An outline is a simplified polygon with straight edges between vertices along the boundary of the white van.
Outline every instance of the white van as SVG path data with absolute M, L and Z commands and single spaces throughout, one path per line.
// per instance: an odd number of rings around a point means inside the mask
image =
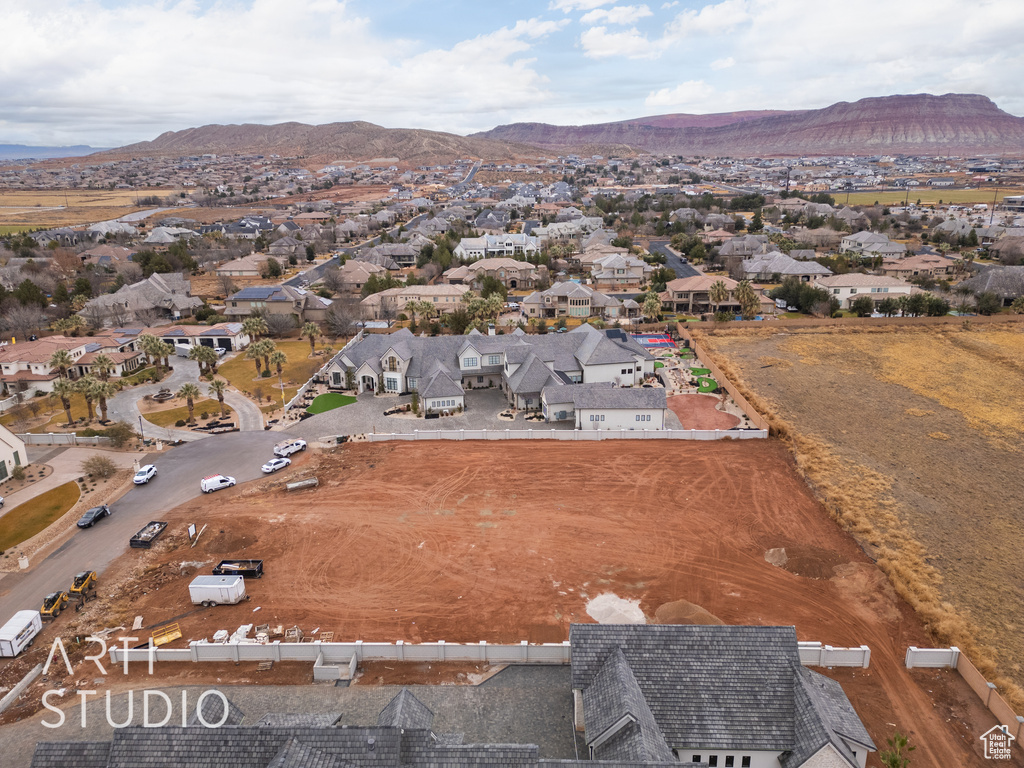
M 291 439 L 280 442 L 273 447 L 273 455 L 280 457 L 286 457 L 297 452 L 306 450 L 307 444 L 305 440 L 299 439 Z
M 204 477 L 201 482 L 201 490 L 205 493 L 210 493 L 214 491 L 233 486 L 236 484 L 235 478 L 220 474 Z
M 36 635 L 42 630 L 41 614 L 37 610 L 23 610 L 17 612 L 9 621 L 0 628 L 0 657 L 15 657 L 25 648 L 32 644 Z

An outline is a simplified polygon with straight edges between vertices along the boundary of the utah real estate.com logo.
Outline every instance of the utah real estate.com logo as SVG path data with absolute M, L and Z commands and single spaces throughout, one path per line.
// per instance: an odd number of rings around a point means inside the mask
M 228 718 L 230 705 L 225 695 L 216 689 L 203 691 L 194 707 L 200 724 L 208 728 L 218 728 L 224 725 Z M 160 689 L 142 689 L 143 727 L 152 728 L 161 727 L 169 723 L 174 713 L 174 706 L 169 696 Z M 49 699 L 63 697 L 65 690 L 50 689 L 44 692 L 42 699 L 43 707 L 57 715 L 57 721 L 42 720 L 42 726 L 52 729 L 62 727 L 66 719 L 63 710 L 51 703 Z M 134 690 L 128 690 L 126 720 L 120 723 L 114 722 L 111 710 L 111 690 L 106 690 L 106 720 L 112 728 L 124 728 L 134 723 Z M 43 669 L 44 676 L 48 673 L 51 664 L 58 653 L 69 675 L 75 674 L 61 638 L 57 636 L 53 643 Z M 103 638 L 88 636 L 86 642 L 100 645 L 99 652 L 94 655 L 85 655 L 84 662 L 93 662 L 103 676 L 108 673 L 101 662 L 107 656 L 107 644 Z M 204 718 L 203 703 L 209 695 L 219 698 L 223 707 L 221 719 L 217 722 L 209 722 Z M 87 698 L 98 693 L 94 690 L 77 690 L 80 699 L 81 727 L 87 728 Z M 150 705 L 153 698 L 161 700 L 164 718 L 156 723 L 150 718 Z M 140 638 L 128 637 L 118 637 L 123 644 L 123 674 L 128 675 L 128 650 L 130 642 L 137 642 Z M 183 690 L 181 705 L 181 725 L 186 727 L 188 714 L 187 691 Z M 150 644 L 148 656 L 148 675 L 154 674 L 155 647 Z
M 1010 734 L 1007 725 L 1000 725 L 992 728 L 980 737 L 984 744 L 984 755 L 986 759 L 997 760 L 1009 760 L 1011 757 L 1011 746 L 1016 737 Z

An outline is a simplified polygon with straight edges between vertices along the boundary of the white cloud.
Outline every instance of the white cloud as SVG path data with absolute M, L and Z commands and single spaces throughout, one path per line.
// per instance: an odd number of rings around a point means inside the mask
M 645 105 L 649 107 L 666 107 L 688 111 L 702 111 L 715 94 L 715 89 L 710 85 L 702 80 L 692 80 L 681 83 L 674 88 L 664 88 L 649 94 L 645 100 Z
M 733 67 L 736 63 L 734 58 L 730 56 L 730 57 L 723 58 L 712 61 L 710 65 L 713 70 L 718 70 L 727 69 Z
M 613 0 L 552 0 L 549 6 L 549 10 L 560 10 L 566 13 L 577 10 L 589 11 L 609 4 Z
M 356 15 L 344 0 L 223 0 L 203 9 L 193 0 L 129 4 L 112 10 L 92 0 L 54 0 L 5 14 L 5 43 L 0 48 L 0 107 L 2 140 L 33 144 L 86 142 L 101 146 L 154 138 L 159 132 L 215 123 L 302 121 L 316 123 L 363 119 L 395 127 L 422 127 L 456 132 L 491 127 L 476 114 L 541 106 L 552 99 L 547 78 L 538 71 L 533 46 L 571 21 L 523 20 L 489 33 L 431 50 L 411 40 L 378 38 L 367 19 Z
M 751 19 L 747 0 L 724 0 L 720 3 L 706 5 L 699 10 L 684 10 L 668 25 L 667 33 L 672 36 L 685 36 L 697 34 L 719 34 L 727 32 Z
M 661 5 L 661 9 L 664 10 L 670 9 L 679 5 L 679 0 L 674 0 L 671 2 L 666 2 Z
M 616 6 L 610 9 L 596 9 L 582 16 L 580 22 L 587 25 L 599 24 L 603 22 L 611 24 L 622 25 L 632 24 L 641 19 L 654 15 L 647 5 L 638 5 L 636 6 Z
M 660 49 L 658 45 L 651 42 L 634 27 L 626 31 L 609 33 L 603 25 L 589 29 L 583 32 L 580 38 L 580 42 L 587 57 L 597 59 L 613 57 L 623 57 L 633 59 L 657 58 L 660 54 Z

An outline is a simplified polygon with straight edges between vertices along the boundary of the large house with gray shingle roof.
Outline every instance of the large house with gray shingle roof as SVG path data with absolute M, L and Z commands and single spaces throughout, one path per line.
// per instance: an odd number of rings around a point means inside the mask
M 389 335 L 369 334 L 334 357 L 325 372 L 332 387 L 343 388 L 350 370 L 359 392 L 383 390 L 392 393 L 417 392 L 425 410 L 444 411 L 465 407 L 464 393 L 466 389 L 499 387 L 514 408 L 541 409 L 541 392 L 548 388 L 574 384 L 612 384 L 636 389 L 619 389 L 614 401 L 607 398 L 606 409 L 626 409 L 620 418 L 633 417 L 632 409 L 641 408 L 646 414 L 651 407 L 651 390 L 638 387 L 654 370 L 654 358 L 632 338 L 618 329 L 600 331 L 588 325 L 583 325 L 565 334 L 528 335 L 518 329 L 511 334 L 486 336 L 476 331 L 464 336 L 417 337 L 406 328 Z M 664 390 L 660 390 L 662 412 L 665 407 Z M 557 400 L 562 406 L 570 400 Z
M 185 768 L 359 768 L 386 767 L 624 768 L 863 768 L 874 744 L 839 684 L 801 666 L 794 627 L 571 624 L 570 628 L 571 676 L 560 678 L 557 696 L 539 688 L 495 687 L 493 698 L 467 698 L 466 686 L 404 688 L 388 701 L 374 692 L 364 700 L 377 702 L 375 711 L 324 711 L 318 699 L 314 712 L 270 712 L 252 718 L 221 696 L 206 696 L 184 726 L 116 727 L 110 741 L 38 741 L 31 768 L 122 768 L 145 765 Z M 570 718 L 579 737 L 567 751 L 551 734 L 571 729 Z M 534 706 L 511 706 L 529 693 Z M 466 704 L 470 701 L 492 703 L 485 711 Z M 557 703 L 564 709 L 545 709 L 545 702 Z M 481 740 L 468 742 L 470 732 Z
M 591 759 L 645 764 L 673 760 L 726 768 L 864 768 L 874 744 L 839 684 L 801 666 L 794 627 L 667 625 L 662 626 L 573 624 L 570 630 L 572 674 L 577 730 L 583 730 Z

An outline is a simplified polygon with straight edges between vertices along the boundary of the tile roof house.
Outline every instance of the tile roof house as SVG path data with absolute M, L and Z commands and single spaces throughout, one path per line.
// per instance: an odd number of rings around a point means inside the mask
M 883 275 L 898 278 L 905 278 L 924 275 L 935 277 L 941 277 L 955 273 L 955 260 L 942 255 L 934 254 L 916 254 L 900 259 L 885 259 L 880 268 Z
M 387 268 L 368 262 L 349 258 L 339 269 L 339 275 L 342 285 L 342 290 L 346 292 L 359 293 L 364 285 L 371 275 L 384 276 L 387 272 Z
M 724 256 L 752 256 L 756 254 L 763 254 L 778 250 L 777 246 L 769 240 L 766 235 L 743 235 L 733 237 L 722 244 L 719 249 L 719 255 Z
M 739 309 L 739 302 L 735 300 L 734 292 L 738 283 L 730 278 L 700 275 L 673 280 L 666 284 L 666 290 L 660 294 L 663 307 L 669 311 L 696 314 L 720 310 L 730 312 Z M 720 281 L 725 284 L 728 292 L 727 299 L 716 306 L 710 299 L 711 286 Z
M 51 367 L 49 362 L 54 352 L 60 349 L 68 350 L 74 363 L 69 370 L 69 377 L 74 378 L 90 373 L 92 364 L 99 353 L 105 354 L 115 365 L 110 375 L 120 376 L 135 370 L 141 363 L 141 353 L 134 350 L 134 337 L 125 337 L 112 333 L 104 333 L 91 337 L 74 338 L 57 335 L 36 340 L 0 347 L 0 384 L 7 393 L 21 392 L 52 391 L 53 383 L 59 376 L 59 372 Z
M 900 243 L 891 242 L 886 235 L 865 230 L 843 237 L 840 244 L 840 252 L 860 254 L 869 256 L 898 257 L 906 254 L 906 246 Z
M 588 285 L 570 281 L 557 283 L 544 291 L 534 292 L 520 301 L 523 313 L 529 318 L 554 319 L 565 317 L 574 317 L 585 318 L 594 316 L 609 320 L 618 320 L 638 316 L 640 307 L 636 302 L 630 299 L 623 301 L 596 290 Z
M 989 267 L 982 269 L 974 276 L 960 284 L 970 288 L 977 293 L 992 292 L 999 296 L 1004 306 L 1009 306 L 1015 298 L 1024 295 L 1024 266 L 1004 266 L 1000 267 Z
M 87 319 L 97 318 L 112 320 L 117 324 L 123 324 L 137 317 L 139 312 L 155 310 L 164 316 L 175 320 L 192 316 L 196 309 L 203 306 L 203 300 L 191 295 L 191 283 L 180 273 L 155 274 L 137 283 L 123 286 L 112 294 L 104 294 L 89 300 L 78 314 Z
M 579 383 L 608 382 L 620 385 L 638 385 L 654 371 L 654 358 L 628 335 L 617 329 L 600 331 L 586 324 L 564 334 L 528 335 L 519 330 L 506 335 L 486 336 L 475 331 L 465 336 L 416 337 L 406 328 L 389 335 L 370 334 L 337 355 L 325 370 L 330 386 L 343 389 L 348 369 L 352 371 L 358 392 L 375 391 L 382 386 L 386 392 L 419 392 L 425 408 L 431 407 L 428 401 L 433 398 L 458 401 L 448 407 L 464 406 L 463 389 L 496 386 L 504 392 L 509 403 L 518 408 L 541 408 L 541 391 L 546 387 Z M 636 396 L 647 403 L 650 389 L 636 389 Z
M 481 259 L 464 266 L 453 267 L 443 274 L 444 281 L 451 284 L 479 285 L 485 277 L 493 277 L 508 289 L 532 289 L 540 278 L 547 278 L 547 268 L 507 257 Z
M 814 261 L 799 261 L 781 252 L 775 252 L 757 256 L 743 261 L 741 267 L 745 279 L 765 282 L 774 280 L 777 274 L 781 279 L 788 277 L 797 277 L 803 282 L 810 282 L 814 277 L 832 275 L 831 270 Z
M 365 319 L 378 319 L 393 320 L 411 301 L 424 301 L 431 302 L 439 313 L 450 313 L 462 306 L 463 297 L 470 291 L 469 286 L 459 285 L 437 284 L 439 285 L 415 285 L 392 288 L 369 295 L 360 302 L 360 310 Z
M 577 702 L 577 728 L 583 728 L 591 759 L 642 763 L 675 759 L 710 765 L 782 767 L 843 766 L 862 768 L 875 746 L 838 683 L 801 666 L 794 627 L 668 625 L 619 625 L 573 624 L 570 630 L 572 685 Z
M 860 295 L 867 294 L 877 303 L 887 298 L 910 294 L 915 287 L 894 277 L 871 275 L 856 273 L 840 274 L 815 279 L 815 285 L 828 291 L 829 295 L 840 301 L 841 308 L 849 309 L 853 301 Z
M 363 725 L 347 724 L 338 712 L 302 713 L 267 713 L 249 724 L 243 711 L 213 695 L 203 701 L 202 721 L 226 723 L 218 728 L 203 727 L 196 712 L 186 726 L 126 727 L 114 729 L 110 741 L 39 741 L 33 755 L 32 768 L 128 768 L 145 765 L 185 768 L 395 768 L 474 767 L 537 768 L 863 768 L 875 746 L 839 684 L 801 666 L 794 627 L 573 624 L 570 629 L 571 671 L 558 685 L 572 688 L 556 699 L 574 723 L 586 754 L 543 756 L 540 744 L 552 743 L 534 728 L 519 729 L 519 721 L 529 722 L 531 713 L 507 707 L 480 735 L 519 733 L 518 741 L 466 743 L 466 699 L 453 689 L 437 696 L 426 687 L 403 688 L 380 709 L 356 715 Z M 503 699 L 517 701 L 517 690 L 501 688 Z M 428 698 L 444 712 L 436 714 L 419 697 Z M 496 713 L 472 711 L 473 721 Z M 438 722 L 448 723 L 452 732 L 437 729 Z
M 269 259 L 275 259 L 285 269 L 288 259 L 262 253 L 254 253 L 224 263 L 215 269 L 215 274 L 219 276 L 256 277 L 260 277 L 264 270 L 264 266 Z
M 300 324 L 307 322 L 318 322 L 324 318 L 333 301 L 307 290 L 286 285 L 273 286 L 248 286 L 225 299 L 225 316 L 234 318 L 250 316 L 255 310 L 275 315 L 294 315 Z

